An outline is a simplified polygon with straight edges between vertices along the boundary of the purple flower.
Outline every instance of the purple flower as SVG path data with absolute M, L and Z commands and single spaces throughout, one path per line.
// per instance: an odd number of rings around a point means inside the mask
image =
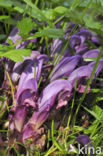
M 16 97 L 17 102 L 20 96 L 21 99 L 20 95 L 25 91 L 27 92 L 24 94 L 28 94 L 27 93 L 28 89 L 30 93 L 29 95 L 29 97 L 31 93 L 31 96 L 34 91 L 36 94 L 37 90 L 37 82 L 39 81 L 41 73 L 42 66 L 44 61 L 47 60 L 48 60 L 48 59 L 47 55 L 41 55 L 39 56 L 33 60 L 30 61 L 30 62 L 22 73 L 21 77 L 20 78 L 18 87 Z M 25 97 L 27 96 L 25 95 L 25 96 L 23 95 Z
M 59 79 L 61 80 L 57 80 L 49 84 L 43 91 L 38 101 L 38 110 L 35 112 L 34 112 L 32 116 L 28 122 L 26 127 L 29 125 L 33 125 L 34 129 L 35 130 L 36 130 L 45 122 L 48 117 L 50 113 L 51 108 L 54 106 L 56 98 L 59 93 L 64 90 L 66 93 L 68 90 L 68 94 L 70 94 L 72 89 L 72 87 L 70 83 L 69 84 L 67 80 L 65 80 Z M 25 135 L 25 130 L 27 129 L 25 128 L 24 133 Z
M 76 56 L 68 57 L 66 57 L 60 61 L 54 69 L 50 79 L 50 81 L 52 81 L 59 78 L 67 76 L 69 76 L 71 73 L 75 68 L 81 59 L 81 56 L 77 55 Z
M 68 36 L 71 36 L 69 35 L 72 30 L 74 29 L 75 30 L 74 28 L 78 29 L 79 28 L 82 26 L 78 25 L 74 24 L 76 23 L 72 23 L 72 24 L 68 22 L 67 27 L 68 27 L 65 31 L 65 39 L 68 39 Z M 68 26 L 69 24 L 69 28 Z
M 36 105 L 37 97 L 37 91 L 38 87 L 37 86 L 37 82 L 39 81 L 42 68 L 43 63 L 46 59 L 47 62 L 48 58 L 47 55 L 41 55 L 36 58 L 32 60 L 30 60 L 30 61 L 25 69 L 22 73 L 20 78 L 16 95 L 15 99 L 16 101 L 16 107 L 14 109 L 14 114 L 11 118 L 11 126 L 12 124 L 11 128 L 12 127 L 14 123 L 15 126 L 13 127 L 18 131 L 20 132 L 22 128 L 26 115 L 27 111 L 27 107 L 33 106 L 32 107 L 36 109 L 37 109 L 37 103 Z M 13 117 L 13 122 L 12 120 Z M 20 115 L 21 114 L 23 115 Z
M 32 51 L 31 56 L 29 57 L 25 57 L 23 62 L 18 62 L 14 64 L 16 65 L 14 65 L 11 77 L 13 83 L 17 82 L 20 77 L 20 76 L 22 73 L 30 63 L 31 61 L 32 60 L 41 54 L 37 51 Z
M 61 52 L 62 52 L 65 45 L 65 42 L 61 41 L 63 40 L 57 39 L 55 40 L 54 40 L 52 45 L 51 48 L 51 57 L 54 57 L 55 59 L 54 65 L 55 65 L 57 61 L 61 56 L 61 60 L 62 59 L 67 56 L 71 56 L 72 54 L 71 49 L 70 51 L 69 46 L 67 46 L 62 55 Z
M 88 51 L 89 48 L 88 45 L 89 44 L 83 43 L 82 44 L 75 46 L 76 54 L 80 54 L 78 55 L 83 54 L 87 51 Z
M 11 64 L 6 64 L 6 68 L 7 68 L 14 86 L 15 85 L 18 85 L 17 88 L 15 95 L 15 106 L 11 108 L 9 118 L 10 116 L 10 125 L 9 127 L 12 134 L 18 135 L 17 142 L 19 137 L 21 142 L 24 143 L 29 139 L 31 139 L 31 144 L 40 144 L 42 147 L 42 141 L 41 137 L 44 133 L 44 128 L 41 128 L 42 124 L 49 118 L 50 120 L 51 111 L 53 108 L 56 115 L 57 112 L 61 113 L 59 109 L 63 106 L 67 105 L 69 100 L 72 96 L 72 91 L 74 87 L 77 79 L 77 90 L 82 93 L 83 93 L 85 89 L 84 80 L 89 79 L 96 61 L 90 62 L 84 66 L 83 58 L 97 58 L 100 51 L 96 49 L 89 50 L 89 45 L 84 41 L 89 40 L 96 45 L 99 44 L 97 39 L 92 37 L 92 33 L 79 25 L 78 24 L 78 28 L 80 28 L 79 32 L 73 34 L 69 39 L 68 35 L 76 25 L 74 23 L 69 26 L 65 32 L 64 38 L 63 40 L 59 39 L 54 39 L 50 50 L 50 62 L 52 59 L 52 63 L 48 62 L 48 56 L 41 54 L 37 51 L 32 51 L 31 57 L 24 57 L 24 61 Z M 22 37 L 18 35 L 20 30 L 15 27 L 10 34 L 8 38 L 12 40 L 13 44 L 16 44 L 14 48 L 24 48 L 28 43 L 33 42 L 37 42 L 37 39 L 34 39 L 26 41 L 22 41 Z M 92 147 L 91 139 L 85 135 L 81 135 L 74 140 L 77 141 L 83 146 L 87 145 L 89 142 Z M 103 60 L 101 59 L 96 70 L 94 78 L 102 71 L 103 67 Z M 47 77 L 52 69 L 53 65 L 55 65 L 55 67 L 50 78 L 49 85 L 46 81 Z M 39 46 L 41 53 L 45 51 L 45 46 Z M 72 55 L 72 51 L 76 53 L 75 57 Z M 65 45 L 69 40 L 69 42 L 64 51 Z M 64 77 L 68 77 L 68 79 L 61 79 Z M 44 66 L 43 63 L 46 61 L 47 62 Z M 40 81 L 40 86 L 38 89 L 38 85 Z M 41 75 L 43 79 L 40 79 Z M 59 24 L 60 27 L 61 20 Z M 13 131 L 16 130 L 16 133 Z M 17 42 L 20 41 L 21 43 Z M 45 43 L 45 41 L 42 42 Z
M 15 27 L 14 27 L 10 34 L 9 33 L 8 39 L 12 40 L 12 41 L 14 44 L 18 42 L 17 41 L 21 40 L 21 36 L 19 36 L 19 29 Z
M 98 76 L 98 75 L 103 69 L 103 59 L 100 59 L 98 66 L 95 73 L 94 78 Z M 90 67 L 92 71 L 94 67 L 94 66 L 96 62 L 97 61 L 94 61 L 89 64 L 88 65 L 89 69 Z
M 69 103 L 68 102 L 70 99 L 72 95 L 73 94 L 69 91 L 66 91 L 65 90 L 61 91 L 58 95 L 57 101 L 58 101 L 56 108 L 57 109 L 62 108 L 60 107 L 65 106 Z
M 81 27 L 80 32 L 75 33 L 79 36 L 80 36 L 81 40 L 81 44 L 82 43 L 86 42 L 84 41 L 88 39 L 88 40 L 91 39 L 92 34 L 91 33 L 91 32 L 84 28 L 82 28 Z
M 77 35 L 73 35 L 70 40 L 70 44 L 72 48 L 76 48 L 74 47 L 81 44 L 81 38 Z
M 84 150 L 90 154 L 92 156 L 93 152 L 92 147 L 93 149 L 93 144 L 91 143 L 91 139 L 86 135 L 82 135 L 78 136 L 75 140 L 75 143 L 77 140 L 77 142 L 83 146 L 84 146 Z M 89 144 L 89 145 L 88 146 L 88 144 Z M 89 150 L 89 148 L 90 148 L 90 149 Z M 82 152 L 83 152 L 83 151 L 82 150 Z M 91 153 L 89 153 L 89 152 L 90 152 Z M 85 152 L 85 154 L 86 154 L 86 153 Z
M 88 79 L 89 79 L 89 78 L 91 74 L 92 70 L 87 64 L 86 66 L 82 66 L 74 70 L 70 75 L 68 79 L 69 83 L 71 83 L 74 88 L 75 84 L 75 83 L 77 79 L 77 83 L 80 83 L 81 79 L 85 78 Z
M 15 114 L 12 120 L 14 121 L 14 125 L 15 129 L 19 132 L 21 132 L 22 128 L 23 128 L 24 122 L 26 122 L 27 108 L 24 106 L 20 106 L 16 108 L 15 113 Z
M 88 51 L 81 57 L 86 58 L 97 58 L 100 51 L 101 50 L 95 49 L 93 49 Z
M 20 32 L 18 28 L 14 27 L 10 34 L 9 33 L 8 39 L 12 40 L 12 41 L 15 45 L 17 42 L 22 40 L 21 36 L 19 35 L 19 31 Z M 36 38 L 22 42 L 15 46 L 17 47 L 14 48 L 18 49 L 21 48 L 19 49 L 24 49 L 27 44 L 31 42 L 35 42 L 33 43 L 37 42 L 37 38 Z M 6 45 L 8 43 L 6 40 Z
M 41 145 L 42 146 L 41 140 L 40 139 L 44 132 L 44 128 L 36 129 L 35 130 L 35 126 L 32 124 L 28 124 L 23 132 L 22 132 L 21 136 L 21 140 L 24 144 L 28 139 L 30 140 L 31 138 L 32 144 L 35 144 L 36 146 L 36 143 L 40 145 L 39 146 Z M 44 141 L 43 139 L 42 142 Z
M 62 43 L 62 40 L 58 39 L 55 39 L 53 42 L 52 46 L 51 47 L 51 56 L 53 56 L 55 52 L 55 51 L 59 51 Z
M 80 143 L 80 144 L 84 146 L 92 141 L 91 140 L 87 135 L 81 135 L 79 136 L 74 140 L 76 141 Z
M 91 40 L 95 45 L 100 46 L 100 43 L 97 37 L 93 36 L 92 35 Z

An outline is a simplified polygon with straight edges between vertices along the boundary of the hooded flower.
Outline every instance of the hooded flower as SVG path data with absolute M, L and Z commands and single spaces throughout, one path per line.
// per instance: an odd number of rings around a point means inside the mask
M 89 48 L 88 45 L 89 44 L 83 43 L 82 44 L 75 46 L 76 54 L 82 55 L 83 54 L 87 51 L 88 51 Z
M 81 57 L 86 58 L 97 58 L 100 51 L 101 50 L 95 49 L 93 49 L 88 51 Z
M 70 44 L 72 48 L 75 48 L 75 46 L 80 45 L 81 41 L 81 38 L 77 35 L 73 35 L 70 40 Z
M 31 61 L 32 60 L 41 54 L 37 51 L 32 51 L 32 52 L 30 57 L 25 57 L 23 62 L 18 62 L 14 64 L 16 65 L 14 65 L 11 77 L 13 83 L 17 82 L 20 77 L 22 73 L 30 63 Z
M 19 41 L 23 40 L 22 39 L 20 35 L 19 34 L 19 29 L 15 27 L 14 27 L 10 34 L 9 33 L 8 39 L 9 39 L 15 44 Z M 15 48 L 18 49 L 24 49 L 27 44 L 31 42 L 35 42 L 33 43 L 37 42 L 37 38 L 33 39 L 19 43 L 20 44 L 17 44 Z M 8 43 L 7 40 L 6 43 Z
M 66 25 L 68 28 L 65 30 L 65 39 L 68 39 L 69 36 L 71 36 L 70 33 L 78 29 L 78 28 L 80 28 L 81 26 L 79 24 L 78 25 L 74 23 L 71 24 L 69 21 L 68 24 Z M 68 26 L 69 26 L 69 27 Z
M 98 75 L 103 69 L 103 59 L 100 59 L 100 60 L 95 73 L 94 78 L 98 76 Z M 90 69 L 91 68 L 93 71 L 94 66 L 96 62 L 97 61 L 94 61 L 92 62 L 88 65 Z
M 81 43 L 84 43 L 86 39 L 87 40 L 91 39 L 92 34 L 91 33 L 91 32 L 84 28 L 81 28 L 79 32 L 75 33 L 79 36 L 80 36 L 81 40 Z
M 15 27 L 14 27 L 10 34 L 9 33 L 8 39 L 12 40 L 12 41 L 15 45 L 17 42 L 17 41 L 21 40 L 21 36 L 19 34 L 19 29 Z
M 87 135 L 81 135 L 79 136 L 75 139 L 75 142 L 77 141 L 80 144 L 83 146 L 84 146 L 85 151 L 87 151 L 89 155 L 90 154 L 90 156 L 92 156 L 93 153 L 92 147 L 93 148 L 93 144 L 91 143 L 91 139 Z M 88 145 L 88 144 L 90 144 Z M 90 150 L 89 149 L 90 148 Z M 85 154 L 87 154 L 85 153 Z M 86 148 L 86 149 L 85 148 Z M 82 151 L 83 152 L 83 151 Z M 90 152 L 90 153 L 89 153 Z
M 87 135 L 81 135 L 79 136 L 74 140 L 76 141 L 80 143 L 80 144 L 84 146 L 92 141 L 91 140 Z
M 68 79 L 69 83 L 71 83 L 74 88 L 75 85 L 76 79 L 78 84 L 80 82 L 82 78 L 87 78 L 88 80 L 91 74 L 92 70 L 87 64 L 86 66 L 82 66 L 74 70 L 70 75 Z
M 59 79 L 61 80 L 57 80 L 49 84 L 43 91 L 38 101 L 38 111 L 34 112 L 32 116 L 28 122 L 26 128 L 29 125 L 33 125 L 34 128 L 33 129 L 37 130 L 44 122 L 48 118 L 51 108 L 54 106 L 56 98 L 59 93 L 59 92 L 63 90 L 67 92 L 68 90 L 68 94 L 70 94 L 72 89 L 72 87 L 70 83 L 69 84 L 67 80 L 65 80 Z M 26 127 L 24 130 L 24 135 L 25 133 Z
M 100 46 L 100 43 L 97 37 L 93 36 L 91 38 L 91 42 L 95 44 L 96 46 Z
M 37 97 L 37 82 L 39 81 L 42 67 L 44 61 L 49 59 L 48 58 L 47 55 L 40 55 L 42 56 L 38 56 L 38 58 L 36 58 L 30 61 L 25 69 L 22 73 L 20 78 L 17 91 L 15 101 L 16 99 L 16 107 L 14 111 L 14 115 L 12 116 L 13 120 L 11 119 L 10 127 L 14 124 L 15 129 L 20 132 L 22 129 L 26 115 L 27 111 L 27 107 L 30 106 L 31 106 L 36 109 L 37 107 L 36 103 Z M 24 114 L 20 115 L 22 111 L 22 113 Z
M 86 42 L 87 39 L 96 45 L 98 42 L 96 38 L 92 38 L 92 33 L 85 29 L 80 26 L 73 23 L 69 26 L 65 32 L 64 39 L 54 39 L 50 49 L 50 54 L 51 54 L 50 58 L 51 64 L 48 60 L 48 56 L 41 54 L 37 51 L 32 51 L 31 57 L 24 57 L 24 62 L 18 62 L 12 66 L 12 70 L 9 71 L 13 84 L 18 85 L 15 96 L 15 106 L 11 108 L 10 121 L 10 129 L 12 133 L 16 130 L 15 136 L 14 137 L 18 134 L 20 140 L 16 138 L 24 144 L 29 138 L 33 142 L 29 145 L 37 144 L 36 143 L 42 146 L 43 139 L 42 137 L 44 132 L 44 128 L 41 128 L 42 124 L 49 118 L 50 120 L 51 111 L 54 107 L 54 113 L 58 112 L 61 113 L 59 109 L 63 106 L 67 105 L 69 100 L 71 97 L 73 89 L 77 79 L 77 90 L 83 93 L 85 88 L 83 85 L 85 79 L 89 79 L 96 61 L 90 62 L 84 66 L 83 58 L 97 58 L 100 51 L 96 49 L 89 50 L 89 46 Z M 37 39 L 33 39 L 28 41 L 22 41 L 22 39 L 19 35 L 19 30 L 15 27 L 11 33 L 10 33 L 9 37 L 15 45 L 15 48 L 24 48 L 28 43 L 33 42 L 37 42 Z M 91 142 L 90 138 L 84 135 L 80 135 L 82 136 L 77 137 L 75 141 L 77 141 L 83 146 L 84 146 Z M 99 63 L 94 77 L 98 75 L 103 68 L 103 60 L 101 59 Z M 50 78 L 50 82 L 46 81 L 50 71 L 52 70 L 53 64 L 55 67 Z M 74 27 L 78 32 L 72 35 L 70 33 Z M 44 52 L 45 46 L 40 46 L 41 52 Z M 48 62 L 43 66 L 44 61 Z M 41 85 L 38 89 L 38 82 Z M 67 77 L 69 79 L 61 79 Z M 19 40 L 23 43 L 18 43 Z M 81 60 L 82 63 L 78 64 Z M 75 53 L 75 56 L 71 55 Z M 41 75 L 43 79 L 40 79 Z M 81 28 L 78 30 L 76 29 Z M 7 44 L 9 43 L 4 43 Z
M 81 56 L 77 55 L 76 56 L 66 57 L 59 62 L 54 69 L 50 79 L 50 81 L 54 81 L 56 79 L 61 78 L 67 76 L 69 76 L 71 73 L 75 68 L 81 59 Z
M 27 109 L 27 107 L 23 106 L 18 106 L 20 107 L 16 107 L 15 114 L 12 120 L 14 121 L 14 125 L 16 130 L 19 132 L 21 132 L 22 129 L 25 121 L 26 121 Z
M 37 90 L 37 82 L 39 81 L 41 73 L 41 71 L 44 60 L 47 60 L 48 59 L 47 55 L 41 55 L 39 56 L 33 60 L 30 61 L 30 62 L 25 69 L 22 74 L 20 78 L 18 87 L 16 97 L 16 101 L 20 100 L 19 99 L 19 97 L 22 98 L 20 95 L 23 93 L 23 98 L 23 100 L 25 96 L 27 100 L 27 91 L 29 91 L 29 96 L 31 93 L 31 96 L 34 91 L 36 94 Z M 23 91 L 24 93 L 24 90 L 26 95 L 24 95 Z
M 65 45 L 65 42 L 59 39 L 54 40 L 53 43 L 51 47 L 51 57 L 54 57 L 55 58 L 54 66 L 56 64 L 57 60 L 60 58 L 60 59 L 63 59 L 64 57 L 66 57 L 66 56 L 71 56 L 72 54 L 71 50 L 70 50 L 69 45 L 66 48 L 65 50 L 63 49 Z M 63 54 L 61 54 L 62 52 Z M 63 51 L 64 50 L 64 51 Z M 61 57 L 61 58 L 60 57 Z

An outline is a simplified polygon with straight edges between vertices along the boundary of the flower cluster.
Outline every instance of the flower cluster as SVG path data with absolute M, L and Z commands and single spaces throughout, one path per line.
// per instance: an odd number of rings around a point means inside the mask
M 15 63 L 8 60 L 6 63 L 6 67 L 8 71 L 13 84 L 16 86 L 17 84 L 17 89 L 15 89 L 15 105 L 11 108 L 9 116 L 10 120 L 10 124 L 9 127 L 12 134 L 16 131 L 19 137 L 19 141 L 25 143 L 29 139 L 31 139 L 33 144 L 38 144 L 36 143 L 42 144 L 41 137 L 44 132 L 44 128 L 41 128 L 42 125 L 48 118 L 52 109 L 53 108 L 57 110 L 66 105 L 67 105 L 69 100 L 72 96 L 73 89 L 75 86 L 76 81 L 77 83 L 77 92 L 83 93 L 85 89 L 84 81 L 86 82 L 90 77 L 96 61 L 95 61 L 98 56 L 100 52 L 100 49 L 95 49 L 91 49 L 87 41 L 94 45 L 97 48 L 98 48 L 100 44 L 97 38 L 93 36 L 91 32 L 80 26 L 78 26 L 78 30 L 75 34 L 68 36 L 75 25 L 76 24 L 71 24 L 69 28 L 65 32 L 64 40 L 58 39 L 54 39 L 50 49 L 50 56 L 45 55 L 47 54 L 42 54 L 42 52 L 36 51 L 32 51 L 31 56 L 29 57 L 25 57 L 23 62 L 19 62 Z M 9 37 L 15 44 L 19 38 L 20 41 L 21 39 L 18 33 L 19 32 L 17 28 L 14 28 Z M 96 70 L 95 74 L 93 79 L 98 76 L 98 74 L 102 71 L 103 67 L 103 60 L 101 59 Z M 36 43 L 37 39 L 26 41 L 15 46 L 17 48 L 24 48 L 28 43 L 32 42 Z M 5 73 L 4 83 L 3 83 L 2 87 L 7 87 L 8 85 L 7 78 Z M 67 47 L 63 49 L 65 42 L 69 42 L 68 43 Z M 38 87 L 41 82 L 41 87 Z M 87 91 L 89 92 L 90 87 Z

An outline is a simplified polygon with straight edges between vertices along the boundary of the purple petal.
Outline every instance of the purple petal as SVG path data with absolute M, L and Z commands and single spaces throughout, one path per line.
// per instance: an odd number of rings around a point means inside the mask
M 80 45 L 81 41 L 81 38 L 77 35 L 73 35 L 70 40 L 70 44 L 72 48 L 75 48 L 75 46 Z
M 25 69 L 28 65 L 30 62 L 30 60 L 27 60 L 23 62 L 19 62 L 15 63 L 11 77 L 13 83 L 17 82 L 20 77 L 20 76 Z
M 15 111 L 15 114 L 13 119 L 14 121 L 15 129 L 19 132 L 21 132 L 22 129 L 25 121 L 27 110 L 27 108 L 23 106 L 19 106 L 21 107 L 17 107 Z
M 87 50 L 88 52 L 88 48 L 89 50 L 88 44 L 83 43 L 79 45 L 78 44 L 75 48 L 76 52 L 76 54 L 82 54 L 86 52 Z
M 81 44 L 82 43 L 86 42 L 84 41 L 88 39 L 88 40 L 91 39 L 92 34 L 91 33 L 91 32 L 84 28 L 81 28 L 80 31 L 81 32 L 75 33 L 80 36 L 81 40 Z
M 94 78 L 98 76 L 98 75 L 103 69 L 103 60 L 102 58 L 99 62 L 98 66 L 95 73 Z M 94 62 L 92 62 L 88 65 L 93 71 L 94 64 L 95 66 L 96 61 L 92 61 Z
M 30 123 L 34 124 L 36 128 L 39 128 L 48 117 L 51 109 L 53 106 L 55 102 L 57 96 L 60 91 L 64 90 L 65 91 L 69 91 L 67 92 L 71 93 L 72 87 L 70 83 L 69 84 L 67 80 L 64 80 L 60 79 L 62 80 L 57 80 L 49 84 L 43 91 L 40 98 L 39 97 L 38 104 L 38 110 L 39 111 L 35 112 L 34 113 L 30 120 L 29 119 L 29 123 Z
M 24 91 L 29 90 L 29 92 L 34 93 L 32 92 L 37 92 L 37 81 L 35 79 L 28 76 L 27 77 L 27 78 L 22 80 L 21 78 L 23 77 L 20 78 L 20 82 L 17 90 L 16 97 L 17 102 L 18 101 L 20 96 Z M 23 81 L 24 81 L 24 82 L 23 83 Z M 32 94 L 31 93 L 31 95 L 32 95 Z M 27 95 L 27 97 L 28 97 L 28 96 Z M 24 97 L 24 99 L 25 99 L 25 98 Z M 23 102 L 23 101 L 22 100 L 22 102 Z
M 51 56 L 53 56 L 55 52 L 55 51 L 59 51 L 60 49 L 60 45 L 62 44 L 62 40 L 58 39 L 55 39 L 53 42 L 52 46 L 51 47 Z
M 93 49 L 88 51 L 81 57 L 86 58 L 97 58 L 100 51 L 101 50 L 95 49 Z
M 44 132 L 44 128 L 41 128 L 37 130 L 38 129 L 35 129 L 34 125 L 30 124 L 28 124 L 24 130 L 22 134 L 22 142 L 25 143 L 29 138 L 29 140 L 32 139 L 32 143 L 36 144 L 37 140 L 39 140 L 39 139 L 42 135 Z M 39 143 L 39 145 L 40 145 L 40 144 Z
M 37 103 L 36 102 L 38 97 L 36 91 L 33 91 L 29 89 L 27 89 L 22 92 L 17 100 L 17 102 L 19 105 L 23 105 L 29 107 L 30 106 L 36 109 L 37 109 Z
M 78 26 L 74 23 L 72 23 L 72 24 L 68 22 L 67 26 L 70 25 L 65 32 L 65 39 L 68 39 L 68 36 L 70 36 L 70 32 L 75 28 L 76 25 L 76 29 L 80 28 L 82 26 L 78 25 Z
M 37 81 L 39 81 L 42 67 L 43 63 L 44 60 L 48 59 L 47 55 L 41 55 L 40 57 L 39 55 L 37 59 L 36 57 L 33 61 L 32 59 L 31 61 L 27 67 L 25 69 L 20 78 L 19 84 L 18 87 L 16 97 L 18 101 L 18 99 L 19 97 L 22 92 L 26 90 L 29 90 L 33 92 L 37 92 Z M 35 76 L 36 76 L 34 80 L 34 74 L 35 72 Z
M 13 83 L 17 82 L 20 77 L 21 74 L 26 68 L 30 63 L 31 61 L 32 60 L 41 54 L 37 51 L 32 51 L 31 56 L 29 57 L 24 57 L 24 62 L 19 62 L 15 63 L 12 74 L 11 78 Z
M 70 75 L 68 79 L 69 83 L 71 83 L 74 87 L 75 85 L 76 79 L 78 84 L 82 78 L 87 78 L 88 79 L 90 77 L 92 70 L 87 64 L 86 66 L 82 66 L 74 70 Z
M 43 91 L 40 98 L 39 97 L 38 104 L 38 111 L 34 112 L 32 116 L 28 122 L 25 126 L 23 133 L 23 139 L 21 140 L 29 139 L 27 138 L 32 138 L 36 140 L 37 137 L 38 139 L 38 134 L 37 136 L 39 129 L 38 129 L 48 117 L 51 109 L 53 106 L 58 93 L 63 90 L 71 92 L 72 88 L 71 84 L 69 84 L 67 80 L 57 80 L 53 82 L 46 87 Z
M 84 146 L 92 141 L 91 140 L 87 135 L 86 135 L 81 135 L 79 136 L 74 140 L 77 141 L 82 145 Z
M 62 55 L 62 56 L 61 56 L 61 52 L 62 52 L 63 48 L 65 45 L 65 44 L 62 40 L 58 39 L 54 40 L 52 45 L 51 48 L 51 57 L 57 58 L 56 59 L 54 63 L 55 64 L 60 56 L 62 57 L 61 58 L 61 59 L 67 56 L 71 56 L 72 54 L 72 53 L 69 48 L 68 46 L 67 46 Z
M 62 106 L 66 106 L 67 105 L 69 100 L 70 100 L 72 93 L 69 91 L 64 91 L 66 90 L 62 91 L 58 94 L 58 98 L 57 99 L 58 103 L 56 107 L 56 109 L 58 109 L 62 107 Z
M 97 37 L 93 36 L 92 35 L 91 40 L 95 45 L 100 46 L 100 43 Z
M 75 89 L 80 93 L 84 93 L 86 86 L 86 85 L 79 84 L 77 88 Z M 87 92 L 88 94 L 90 91 L 90 87 L 89 85 Z
M 14 44 L 18 42 L 17 41 L 21 40 L 21 36 L 17 35 L 19 34 L 19 29 L 15 27 L 14 27 L 10 34 L 9 33 L 8 39 L 12 40 L 12 41 Z
M 67 80 L 59 79 L 60 80 L 55 80 L 55 81 L 51 83 L 45 88 L 44 89 L 39 100 L 39 105 L 38 105 L 40 109 L 43 105 L 44 107 L 44 103 L 54 96 L 56 99 L 57 94 L 62 90 L 68 91 L 71 92 L 72 88 L 71 84 L 70 83 L 69 84 Z
M 90 152 L 90 154 L 92 156 L 93 152 L 92 148 L 93 148 L 93 144 L 91 143 L 91 139 L 87 135 L 81 135 L 76 138 L 75 141 L 77 141 L 79 144 L 81 144 L 82 146 L 85 146 L 84 149 L 87 148 L 86 151 L 89 153 Z M 87 145 L 88 143 L 89 145 Z M 89 150 L 90 147 L 90 150 Z M 87 145 L 87 146 L 86 145 Z
M 22 40 L 21 36 L 19 35 L 19 31 L 20 32 L 18 28 L 14 27 L 10 34 L 9 33 L 8 39 L 12 40 L 12 41 L 15 45 L 18 41 Z M 35 39 L 28 40 L 21 43 L 17 45 L 16 44 L 16 49 L 20 49 L 18 48 L 24 49 L 27 44 L 31 42 L 35 42 L 33 43 L 37 42 L 37 41 L 36 37 Z M 7 43 L 7 42 L 6 41 L 6 43 Z
M 71 75 L 70 74 L 74 69 L 77 65 L 80 60 L 81 60 L 81 56 L 77 55 L 76 56 L 68 57 L 65 58 L 60 61 L 60 63 L 58 63 L 56 67 L 54 69 L 50 79 L 52 81 L 59 78 L 67 76 Z
M 44 54 L 37 57 L 38 61 L 38 62 L 37 66 L 39 68 L 35 71 L 37 71 L 36 77 L 36 80 L 39 81 L 40 77 L 43 64 L 43 62 L 48 62 L 49 59 L 47 55 Z

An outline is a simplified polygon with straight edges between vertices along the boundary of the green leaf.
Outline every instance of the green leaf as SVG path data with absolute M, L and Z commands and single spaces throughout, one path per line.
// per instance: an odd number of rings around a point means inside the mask
M 100 30 L 99 29 L 101 30 L 102 28 L 102 23 L 98 22 L 93 19 L 93 17 L 88 15 L 89 16 L 84 16 L 83 20 L 84 20 L 85 23 L 88 28 Z
M 6 52 L 12 49 L 11 48 L 10 46 L 0 44 L 0 54 L 2 52 Z
M 80 4 L 80 0 L 74 0 L 72 4 L 70 9 L 73 10 Z
M 11 4 L 11 0 L 7 0 L 3 1 L 5 0 L 0 0 L 0 6 L 7 8 L 5 7 L 11 7 L 12 5 Z
M 55 38 L 63 38 L 64 33 L 62 29 L 58 29 L 54 28 L 56 29 L 51 28 L 47 28 L 43 30 L 42 30 L 39 32 L 35 33 L 35 35 L 33 35 L 28 39 L 31 39 L 37 37 L 42 37 Z
M 48 9 L 41 11 L 44 13 L 42 14 L 46 14 L 45 15 L 48 20 L 55 20 L 55 18 L 57 15 L 54 10 L 55 9 Z
M 7 19 L 11 17 L 9 16 L 5 16 L 7 15 L 3 16 L 4 15 L 0 16 L 0 20 Z
M 31 18 L 23 18 L 22 20 L 17 23 L 17 27 L 18 27 L 20 31 L 20 35 L 24 37 L 26 36 L 24 35 L 28 35 L 28 33 L 32 30 L 33 26 L 33 22 Z
M 21 8 L 17 6 L 13 8 L 14 10 L 20 12 L 18 13 L 23 13 L 24 11 L 25 10 Z
M 12 2 L 14 6 L 13 10 L 15 10 L 21 13 L 23 13 L 25 11 L 26 5 L 25 4 L 18 1 L 14 1 Z
M 27 3 L 28 6 L 32 8 L 31 11 L 32 14 L 31 15 L 29 11 L 29 14 L 35 18 L 37 18 L 40 22 L 40 20 L 45 21 L 49 24 L 49 26 L 53 27 L 53 24 L 47 19 L 45 15 L 42 11 L 43 10 L 41 10 L 37 7 L 35 6 L 37 5 L 33 4 L 30 0 L 22 0 L 26 3 Z
M 13 49 L 15 50 L 10 50 L 10 51 L 3 53 L 5 52 L 1 52 L 0 55 L 1 58 L 3 56 L 8 58 L 14 61 L 15 62 L 22 61 L 23 60 L 23 56 L 26 56 L 24 57 L 29 56 L 30 56 L 31 52 L 31 50 L 27 49 Z
M 62 6 L 59 6 L 55 8 L 54 11 L 60 14 L 64 14 L 68 12 L 68 9 L 67 8 Z
M 101 116 L 101 115 L 103 111 L 98 105 L 96 105 L 93 107 L 93 111 L 99 116 Z
M 95 146 L 96 148 L 99 144 L 99 143 L 103 141 L 103 133 L 101 134 L 100 132 L 99 135 L 96 137 L 95 142 Z M 102 155 L 102 154 L 101 153 L 101 155 Z

